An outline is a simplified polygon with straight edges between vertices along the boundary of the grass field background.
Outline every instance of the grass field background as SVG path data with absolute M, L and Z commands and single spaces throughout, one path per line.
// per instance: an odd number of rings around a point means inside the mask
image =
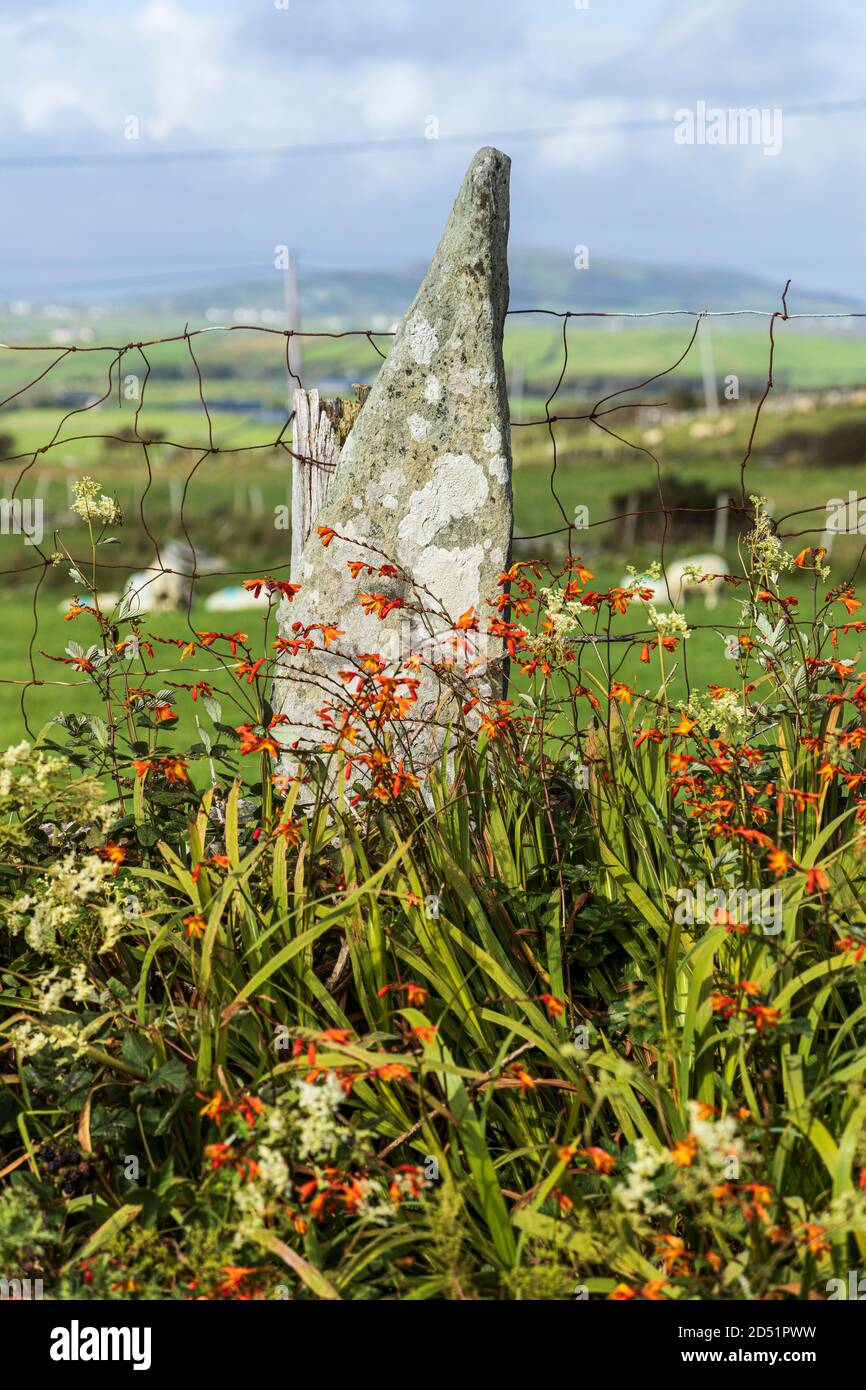
M 289 444 L 285 339 L 280 333 L 213 332 L 185 341 L 126 351 L 108 376 L 116 350 L 68 352 L 59 343 L 31 352 L 0 350 L 0 448 L 3 495 L 44 499 L 47 554 L 55 528 L 81 559 L 85 530 L 69 511 L 71 481 L 88 473 L 118 500 L 125 514 L 118 545 L 104 549 L 103 588 L 121 590 L 129 572 L 153 562 L 149 531 L 162 544 L 188 534 L 204 555 L 217 557 L 222 573 L 199 581 L 189 621 L 194 629 L 225 625 L 201 606 L 208 592 L 267 569 L 287 575 L 290 533 L 275 527 L 275 509 L 290 504 L 291 455 L 274 440 Z M 562 321 L 519 317 L 509 320 L 506 357 L 512 394 L 516 557 L 560 561 L 566 553 L 568 524 L 582 505 L 590 513 L 588 530 L 571 532 L 571 545 L 595 574 L 591 588 L 619 583 L 629 562 L 641 568 L 659 556 L 662 519 L 644 516 L 631 530 L 617 513 L 658 506 L 659 487 L 668 504 L 701 506 L 744 496 L 741 466 L 767 369 L 767 332 L 721 330 L 714 333 L 716 376 L 737 376 L 740 399 L 723 402 L 714 420 L 700 409 L 698 357 L 694 349 L 678 369 L 642 390 L 609 400 L 625 408 L 599 418 L 617 439 L 589 421 L 562 418 L 586 414 L 598 397 L 636 385 L 669 367 L 690 339 L 692 323 L 614 330 L 572 322 L 567 327 L 567 365 L 551 401 L 564 361 Z M 774 392 L 765 410 L 745 476 L 745 493 L 766 496 L 792 551 L 820 541 L 829 499 L 860 491 L 866 463 L 866 425 L 858 386 L 866 380 L 866 339 L 783 323 L 779 328 Z M 39 554 L 17 535 L 0 535 L 4 622 L 0 658 L 0 739 L 22 736 L 21 685 L 31 678 L 60 682 L 69 672 L 40 654 L 60 655 L 70 638 L 86 643 L 89 633 L 62 620 L 60 607 L 76 588 L 64 564 L 46 572 L 34 605 L 33 588 L 43 569 Z M 352 381 L 372 381 L 390 338 L 361 336 L 308 338 L 303 349 L 303 381 L 347 394 Z M 722 633 L 735 626 L 740 605 L 731 593 L 711 615 L 698 596 L 685 609 L 696 630 L 686 650 L 689 682 L 726 681 Z M 28 722 L 35 731 L 58 710 L 79 712 L 93 696 L 75 683 L 34 686 L 23 696 Z M 715 549 L 711 516 L 670 515 L 664 544 L 666 561 Z M 100 339 L 118 344 L 177 331 L 157 317 L 134 324 L 119 319 L 97 326 Z M 834 582 L 857 571 L 863 537 L 839 536 L 831 556 Z M 641 688 L 653 687 L 658 672 L 639 664 L 636 650 L 623 649 L 618 677 Z M 149 618 L 148 626 L 159 635 L 182 635 L 188 628 L 186 613 Z M 256 642 L 257 613 L 226 615 L 232 629 L 242 627 Z M 737 571 L 737 529 L 732 526 L 723 549 L 728 568 Z M 808 587 L 798 572 L 787 589 L 807 603 Z M 641 625 L 635 608 L 612 629 L 627 632 Z M 839 649 L 856 658 L 857 638 Z M 127 441 L 135 431 L 149 448 Z M 676 688 L 684 689 L 681 655 Z

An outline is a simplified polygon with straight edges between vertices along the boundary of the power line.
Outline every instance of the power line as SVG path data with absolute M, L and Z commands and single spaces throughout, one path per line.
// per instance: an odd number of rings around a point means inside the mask
M 0 155 L 0 168 L 26 170 L 42 168 L 122 166 L 132 167 L 136 164 L 169 164 L 187 162 L 221 162 L 266 158 L 323 157 L 416 149 L 420 147 L 443 145 L 482 144 L 493 140 L 505 143 L 525 142 L 560 136 L 589 136 L 599 133 L 671 128 L 673 116 L 658 116 L 497 131 L 482 131 L 441 134 L 434 138 L 423 136 L 399 136 L 267 146 L 174 150 L 134 150 L 137 142 L 129 141 L 127 151 L 37 155 Z M 784 116 L 832 115 L 866 108 L 866 96 L 825 102 L 800 103 L 781 107 Z M 757 109 L 740 107 L 723 109 Z

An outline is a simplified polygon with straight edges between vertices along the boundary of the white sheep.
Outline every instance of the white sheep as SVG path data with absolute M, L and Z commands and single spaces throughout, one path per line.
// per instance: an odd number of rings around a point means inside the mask
M 655 579 L 642 574 L 637 581 L 640 588 L 652 590 L 652 601 L 657 604 L 671 602 L 675 608 L 680 609 L 690 593 L 703 593 L 707 610 L 715 609 L 724 588 L 724 580 L 720 577 L 728 572 L 727 564 L 723 557 L 716 554 L 700 554 L 677 560 L 666 567 L 667 585 L 663 576 Z M 701 582 L 685 572 L 695 570 L 718 577 Z M 629 587 L 636 582 L 627 575 L 622 581 L 622 587 Z

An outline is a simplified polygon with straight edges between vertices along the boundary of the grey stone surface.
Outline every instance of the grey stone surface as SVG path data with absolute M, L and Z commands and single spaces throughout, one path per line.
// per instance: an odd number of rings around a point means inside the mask
M 333 539 L 326 549 L 315 531 L 305 546 L 295 578 L 302 591 L 280 610 L 280 631 L 290 637 L 292 624 L 334 623 L 343 633 L 330 654 L 317 650 L 279 659 L 288 678 L 275 683 L 275 708 L 290 719 L 280 730 L 282 742 L 315 748 L 324 738 L 316 711 L 333 695 L 344 699 L 347 686 L 337 676 L 349 656 L 372 651 L 393 659 L 420 648 L 428 658 L 463 613 L 475 607 L 489 658 L 502 656 L 498 640 L 483 635 L 491 613 L 483 601 L 496 593 L 497 575 L 509 563 L 512 526 L 511 459 L 502 339 L 508 296 L 507 251 L 510 159 L 489 147 L 473 157 L 427 275 L 400 326 L 387 359 L 343 447 L 321 523 L 352 540 Z M 426 616 L 395 610 L 383 620 L 363 613 L 357 594 L 375 590 L 428 609 Z M 424 669 L 413 716 L 415 730 L 433 715 L 443 721 L 442 690 L 434 675 Z M 391 562 L 412 577 L 352 579 L 346 561 Z

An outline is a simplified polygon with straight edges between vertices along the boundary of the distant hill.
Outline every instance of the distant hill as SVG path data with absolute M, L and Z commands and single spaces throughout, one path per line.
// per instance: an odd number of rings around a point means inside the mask
M 511 308 L 645 311 L 663 308 L 692 309 L 778 308 L 783 283 L 720 267 L 695 268 L 593 259 L 588 270 L 576 270 L 571 256 L 554 250 L 515 248 L 510 255 Z M 420 262 L 390 269 L 374 270 L 339 270 L 305 266 L 302 260 L 299 267 L 301 312 L 306 322 L 336 317 L 346 324 L 382 327 L 402 315 L 416 291 L 427 265 Z M 210 308 L 281 308 L 281 283 L 270 268 L 258 275 L 212 283 L 189 283 L 153 293 L 132 292 L 126 302 L 146 300 L 149 308 L 199 317 Z M 788 297 L 791 312 L 834 312 L 865 307 L 833 294 L 794 285 Z

